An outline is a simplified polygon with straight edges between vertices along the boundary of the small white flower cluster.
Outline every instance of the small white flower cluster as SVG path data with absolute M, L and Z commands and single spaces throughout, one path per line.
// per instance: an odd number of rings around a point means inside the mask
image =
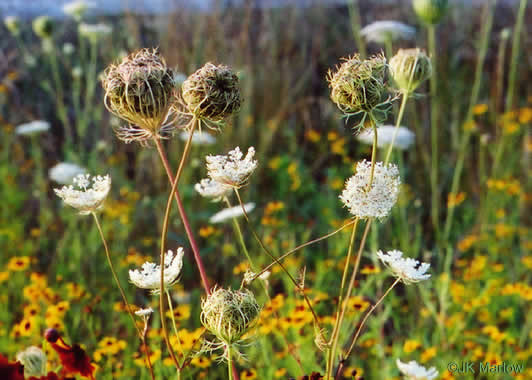
M 401 150 L 406 150 L 410 148 L 415 141 L 415 134 L 405 127 L 401 126 L 397 129 L 396 138 L 394 144 L 394 148 Z M 387 147 L 391 144 L 395 130 L 395 126 L 389 125 L 385 125 L 377 128 L 378 137 L 377 146 L 379 148 Z M 372 145 L 374 137 L 374 128 L 367 128 L 357 135 L 357 139 L 365 144 Z
M 111 184 L 111 179 L 109 175 L 92 177 L 92 187 L 90 187 L 91 177 L 89 174 L 79 174 L 74 179 L 74 184 L 81 190 L 75 189 L 73 185 L 64 186 L 60 189 L 54 189 L 55 193 L 68 205 L 77 209 L 81 215 L 87 215 L 99 210 L 102 206 L 110 190 Z
M 221 223 L 227 220 L 239 217 L 245 214 L 244 213 L 241 206 L 234 206 L 236 207 L 227 208 L 220 211 L 211 217 L 209 221 L 214 224 L 217 223 Z M 252 202 L 244 204 L 244 208 L 247 213 L 251 212 L 255 207 L 255 203 Z
M 371 162 L 364 160 L 357 164 L 356 170 L 356 174 L 347 180 L 345 188 L 339 198 L 354 216 L 361 218 L 383 218 L 387 216 L 397 200 L 399 192 L 400 181 L 399 172 L 397 166 L 393 164 L 389 164 L 384 166 L 382 162 L 375 163 L 373 179 L 369 190 L 368 187 L 371 175 Z
M 367 25 L 360 30 L 360 34 L 368 41 L 383 44 L 389 41 L 412 39 L 415 35 L 415 28 L 401 22 L 388 20 L 383 21 L 377 21 Z
M 40 120 L 36 120 L 31 122 L 25 123 L 20 125 L 15 128 L 15 134 L 22 135 L 31 136 L 39 133 L 48 131 L 50 128 L 50 123 L 46 121 Z
M 154 295 L 160 292 L 161 268 L 158 264 L 150 262 L 146 262 L 142 265 L 141 270 L 136 269 L 129 271 L 129 277 L 131 282 L 138 287 L 142 289 L 150 289 Z M 166 253 L 164 259 L 164 283 L 165 287 L 170 287 L 176 283 L 181 272 L 183 264 L 183 258 L 184 252 L 182 247 L 179 247 L 175 255 L 171 250 Z
M 213 145 L 216 141 L 215 137 L 212 136 L 212 134 L 205 132 L 194 132 L 193 136 L 192 137 L 192 141 L 191 141 L 193 145 Z M 183 141 L 187 141 L 189 137 L 189 133 L 188 131 L 184 131 L 179 134 L 179 138 Z
M 226 155 L 218 155 L 214 156 L 210 155 L 206 157 L 206 164 L 208 172 L 208 176 L 215 181 L 238 189 L 239 188 L 245 185 L 249 177 L 257 167 L 257 160 L 253 159 L 255 152 L 254 147 L 250 147 L 245 157 L 243 159 L 243 154 L 238 146 Z
M 81 174 L 85 174 L 86 171 L 87 170 L 75 164 L 65 162 L 61 162 L 50 168 L 49 173 L 49 178 L 57 183 L 65 185 L 72 184 L 75 177 Z
M 200 181 L 200 183 L 195 184 L 195 189 L 201 196 L 212 199 L 213 203 L 221 200 L 225 197 L 229 195 L 232 190 L 230 186 L 220 183 L 209 178 L 205 178 Z
M 408 380 L 433 380 L 438 376 L 438 372 L 434 366 L 428 369 L 420 365 L 415 361 L 411 361 L 407 363 L 404 363 L 397 359 L 396 364 L 401 373 L 405 375 Z
M 150 307 L 141 309 L 135 311 L 135 315 L 136 315 L 146 320 L 150 317 L 153 312 L 153 309 Z
M 400 279 L 403 283 L 408 284 L 430 279 L 431 275 L 426 273 L 430 267 L 430 263 L 421 263 L 417 260 L 410 258 L 403 258 L 403 253 L 397 250 L 393 250 L 386 253 L 379 251 L 376 253 L 378 257 L 384 264 L 390 268 L 394 276 Z
M 78 32 L 83 36 L 93 41 L 95 41 L 112 33 L 112 27 L 106 24 L 101 23 L 95 24 L 91 24 L 81 23 L 78 28 Z

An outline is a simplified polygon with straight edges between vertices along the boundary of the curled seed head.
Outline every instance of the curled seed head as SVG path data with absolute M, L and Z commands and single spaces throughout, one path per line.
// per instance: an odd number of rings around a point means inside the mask
M 371 114 L 375 116 L 380 113 L 386 113 L 388 107 L 387 100 L 389 96 L 387 86 L 387 66 L 385 57 L 382 55 L 377 55 L 363 61 L 356 53 L 352 58 L 347 59 L 338 68 L 336 72 L 329 71 L 328 76 L 329 85 L 331 89 L 331 93 L 330 97 L 342 112 L 348 115 L 363 114 Z
M 389 66 L 391 75 L 398 88 L 408 93 L 414 92 L 420 84 L 431 76 L 432 72 L 432 65 L 430 59 L 423 51 L 418 48 L 412 49 L 400 49 L 395 56 L 391 58 Z
M 448 5 L 448 0 L 413 0 L 413 6 L 414 10 L 417 15 L 424 23 L 432 25 L 438 24 L 446 13 Z
M 159 54 L 157 50 L 143 49 L 126 56 L 118 65 L 110 65 L 105 71 L 102 82 L 105 93 L 105 104 L 108 110 L 117 116 L 146 131 L 155 134 L 163 127 L 172 112 L 175 102 L 176 96 L 172 70 L 168 68 L 164 60 Z
M 260 312 L 260 308 L 253 294 L 247 289 L 232 291 L 234 290 L 218 288 L 213 290 L 207 298 L 202 300 L 202 310 L 200 318 L 203 325 L 214 335 L 221 341 L 228 345 L 238 342 L 241 338 L 253 325 Z
M 32 22 L 33 29 L 36 35 L 43 39 L 51 38 L 54 28 L 54 24 L 51 18 L 47 16 L 39 16 Z
M 200 119 L 205 119 L 214 122 L 220 122 L 239 110 L 241 105 L 241 96 L 238 77 L 228 66 L 207 63 L 191 75 L 182 83 L 182 97 L 189 111 Z

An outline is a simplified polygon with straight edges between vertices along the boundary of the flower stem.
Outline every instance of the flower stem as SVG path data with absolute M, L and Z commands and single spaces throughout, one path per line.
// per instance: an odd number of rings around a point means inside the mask
M 180 215 L 188 238 L 192 248 L 194 256 L 206 294 L 210 294 L 210 290 L 208 281 L 203 262 L 200 255 L 198 246 L 195 239 L 186 213 L 177 187 L 179 178 L 176 174 L 176 179 L 174 182 L 174 177 L 172 172 L 163 146 L 159 139 L 154 138 L 155 143 L 162 162 L 172 186 L 171 196 L 173 194 L 175 197 Z M 188 153 L 189 147 L 185 146 L 185 150 L 177 174 L 181 175 L 183 165 L 186 157 L 185 153 Z M 192 132 L 188 139 L 191 140 Z M 169 213 L 168 204 L 167 206 L 168 215 Z M 195 128 L 193 123 L 192 130 Z M 187 146 L 191 144 L 187 142 Z
M 355 284 L 356 276 L 358 270 L 362 252 L 364 248 L 367 237 L 372 223 L 372 219 L 369 219 L 366 224 L 357 254 L 354 267 L 353 272 L 351 276 L 348 288 L 345 298 L 346 301 L 350 297 Z M 335 351 L 335 347 L 339 338 L 339 334 L 341 330 L 341 327 L 347 306 L 347 303 L 344 301 L 341 307 L 340 315 L 339 315 L 337 323 L 338 323 L 338 331 L 336 336 L 330 337 L 336 341 L 332 342 L 333 351 Z M 325 379 L 329 380 L 332 374 L 334 364 L 334 360 L 335 352 L 332 352 L 330 354 L 330 363 L 328 366 L 328 371 Z
M 331 348 L 329 351 L 327 366 L 328 372 L 332 372 L 332 368 L 338 340 L 340 320 L 340 309 L 343 304 L 343 294 L 347 277 L 348 270 L 353 249 L 356 232 L 357 225 L 359 220 L 360 219 L 356 218 L 353 227 L 349 243 L 347 256 L 346 261 L 343 272 L 336 314 L 336 318 L 334 327 L 332 332 L 331 339 L 333 343 Z
M 520 49 L 519 49 L 521 40 L 520 36 L 523 28 L 523 24 L 527 2 L 527 0 L 521 0 L 516 21 L 512 43 L 512 48 L 508 86 L 506 104 L 505 108 L 506 112 L 510 111 L 514 104 L 514 94 L 515 82 L 517 75 L 517 68 Z
M 397 284 L 401 280 L 398 277 L 391 286 L 387 290 L 371 308 L 366 314 L 364 318 L 360 324 L 354 336 L 351 344 L 345 356 L 339 366 L 337 373 L 341 373 L 341 370 L 345 361 L 349 357 L 351 353 L 354 348 L 358 338 L 367 320 L 376 308 L 380 305 L 383 300 Z
M 243 235 L 239 224 L 235 216 L 232 219 L 233 225 L 241 246 L 247 259 L 250 265 L 251 270 L 255 272 L 255 267 L 245 243 Z M 225 196 L 225 201 L 229 208 L 233 207 L 232 206 L 228 198 L 226 197 Z
M 228 374 L 228 378 L 229 380 L 233 380 L 233 371 L 234 371 L 232 358 L 232 354 L 230 345 L 227 345 L 226 349 L 227 351 L 227 358 Z
M 165 291 L 164 286 L 164 264 L 165 249 L 169 220 L 170 212 L 172 204 L 172 195 L 175 195 L 180 213 L 192 246 L 194 251 L 195 242 L 191 234 L 189 234 L 190 227 L 180 199 L 177 187 L 181 173 L 189 151 L 196 123 L 193 118 L 188 138 L 175 179 L 174 179 L 161 143 L 159 139 L 154 138 L 157 147 L 171 183 L 172 183 L 172 188 L 168 198 L 163 223 L 161 238 L 160 265 L 161 271 L 159 300 L 161 324 L 165 341 L 171 357 L 178 371 L 180 371 L 181 365 L 177 359 L 170 342 L 166 322 L 164 307 L 164 295 Z M 208 285 L 206 288 L 208 295 Z M 198 260 L 196 262 L 199 268 Z
M 152 366 L 149 357 L 148 348 L 145 343 L 142 333 L 137 325 L 130 305 L 124 292 L 117 275 L 112 262 L 111 257 L 107 243 L 105 238 L 97 215 L 93 212 L 92 214 L 94 218 L 96 225 L 103 243 L 106 256 L 108 263 L 115 281 L 118 287 L 129 315 L 131 319 L 139 337 L 144 343 L 145 352 L 150 373 L 153 380 L 155 379 Z
M 396 139 L 397 135 L 403 116 L 406 106 L 407 101 L 409 94 L 406 90 L 402 94 L 402 101 L 400 106 L 399 113 L 397 119 L 396 124 L 392 138 L 392 140 L 388 148 L 388 150 L 385 158 L 384 167 L 388 164 L 391 157 L 392 150 Z
M 171 314 L 171 318 L 173 326 L 174 333 L 175 333 L 181 354 L 184 356 L 184 351 L 182 347 L 177 328 L 175 320 L 174 311 L 170 294 L 168 290 L 166 288 L 165 292 L 167 297 L 169 308 Z
M 374 172 L 377 154 L 378 134 L 377 130 L 377 126 L 376 122 L 372 119 L 372 126 L 374 134 L 373 144 L 372 149 L 371 164 L 370 177 L 366 191 L 370 191 L 372 183 L 374 175 Z

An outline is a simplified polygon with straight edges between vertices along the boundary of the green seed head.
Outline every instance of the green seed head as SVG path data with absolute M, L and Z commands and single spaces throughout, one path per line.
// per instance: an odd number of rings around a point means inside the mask
M 386 112 L 388 95 L 387 84 L 387 67 L 386 60 L 383 55 L 378 55 L 366 60 L 361 60 L 357 54 L 350 58 L 340 65 L 335 73 L 329 71 L 328 76 L 329 85 L 331 89 L 331 98 L 341 111 L 347 115 L 353 115 L 362 113 L 375 115 L 382 112 Z
M 400 49 L 395 56 L 392 57 L 389 64 L 390 68 L 390 72 L 393 79 L 398 88 L 406 93 L 410 93 L 416 90 L 419 85 L 430 77 L 432 73 L 432 67 L 430 59 L 423 51 L 418 48 L 412 49 Z
M 200 119 L 205 119 L 214 122 L 221 122 L 229 116 L 240 109 L 241 103 L 241 96 L 238 77 L 229 67 L 222 65 L 216 65 L 208 63 L 187 78 L 182 85 L 182 97 L 189 111 Z
M 105 93 L 105 104 L 108 110 L 117 116 L 146 131 L 156 135 L 159 130 L 166 122 L 175 103 L 176 96 L 172 70 L 168 68 L 164 60 L 159 54 L 157 50 L 143 49 L 126 57 L 117 65 L 110 65 L 105 71 L 102 82 Z
M 18 17 L 12 16 L 8 16 L 4 18 L 4 24 L 5 26 L 12 35 L 16 36 L 20 34 L 20 21 Z
M 42 16 L 35 18 L 32 24 L 34 32 L 38 36 L 43 39 L 48 39 L 52 37 L 53 32 L 54 28 L 54 24 L 51 18 L 47 16 Z
M 432 25 L 438 24 L 446 13 L 448 4 L 448 0 L 413 0 L 413 7 L 415 12 L 422 22 Z
M 241 338 L 253 325 L 260 312 L 260 308 L 254 296 L 250 291 L 246 289 L 234 291 L 219 288 L 214 290 L 206 299 L 202 300 L 202 310 L 200 318 L 203 325 L 222 342 L 228 345 L 238 342 Z
M 41 378 L 40 377 L 46 374 L 46 368 L 47 358 L 44 352 L 39 348 L 35 346 L 29 346 L 26 350 L 22 351 L 17 354 L 17 359 L 24 367 L 24 376 L 28 378 L 33 376 Z

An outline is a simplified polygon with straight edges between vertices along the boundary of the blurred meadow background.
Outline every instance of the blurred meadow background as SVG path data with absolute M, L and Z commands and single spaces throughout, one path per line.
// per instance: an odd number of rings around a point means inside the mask
M 450 1 L 449 9 L 434 30 L 434 45 L 429 49 L 430 31 L 416 16 L 410 1 L 349 1 L 279 2 L 262 7 L 260 1 L 214 2 L 207 7 L 175 2 L 153 12 L 123 5 L 109 13 L 98 5 L 78 18 L 58 11 L 40 15 L 9 13 L 23 8 L 22 3 L 6 1 L 0 8 L 4 24 L 0 28 L 0 196 L 3 200 L 0 215 L 0 353 L 10 359 L 32 344 L 46 349 L 50 371 L 59 365 L 57 354 L 43 340 L 44 329 L 54 327 L 67 342 L 80 343 L 97 367 L 97 379 L 150 379 L 138 340 L 110 273 L 95 223 L 64 206 L 53 190 L 71 181 L 75 172 L 112 175 L 112 190 L 101 213 L 102 226 L 122 285 L 132 305 L 158 308 L 158 299 L 128 283 L 128 270 L 158 259 L 162 222 L 170 187 L 154 145 L 123 144 L 112 131 L 123 122 L 105 110 L 101 77 L 105 67 L 139 48 L 157 48 L 180 82 L 208 61 L 230 65 L 239 78 L 243 102 L 240 110 L 219 133 L 205 128 L 192 149 L 179 186 L 212 285 L 238 288 L 248 265 L 230 220 L 214 224 L 209 219 L 226 205 L 202 199 L 193 186 L 206 176 L 205 155 L 254 146 L 259 166 L 241 193 L 243 201 L 256 204 L 249 214 L 250 222 L 274 256 L 337 229 L 351 217 L 338 198 L 357 161 L 371 156 L 371 141 L 365 143 L 331 101 L 326 76 L 343 58 L 358 52 L 364 58 L 383 51 L 388 59 L 401 48 L 419 47 L 432 56 L 437 91 L 432 94 L 427 80 L 407 102 L 402 123 L 415 135 L 403 149 L 394 149 L 391 160 L 399 165 L 402 184 L 398 202 L 385 222 L 372 224 L 360 265 L 360 274 L 349 299 L 342 341 L 348 341 L 362 317 L 391 284 L 389 272 L 376 258 L 375 251 L 397 249 L 414 258 L 431 264 L 430 280 L 407 286 L 399 284 L 370 318 L 340 377 L 350 379 L 400 379 L 396 358 L 438 369 L 438 379 L 532 379 L 532 258 L 530 169 L 532 108 L 532 10 L 525 1 Z M 262 308 L 250 345 L 243 350 L 248 359 L 234 361 L 240 379 L 285 379 L 326 372 L 323 354 L 315 347 L 312 316 L 292 284 L 275 265 L 267 281 L 251 285 Z M 298 251 L 283 262 L 295 278 L 305 268 L 305 290 L 325 328 L 331 330 L 351 231 L 346 229 L 328 239 Z M 167 246 L 185 248 L 182 278 L 171 290 L 179 338 L 185 350 L 199 351 L 204 330 L 199 319 L 203 289 L 179 215 L 173 207 Z M 147 338 L 157 379 L 175 378 L 175 370 L 161 335 L 159 314 L 153 313 Z M 522 373 L 481 375 L 450 373 L 448 362 L 524 362 Z M 413 28 L 408 37 L 380 44 L 366 39 L 360 29 L 378 20 L 397 20 Z M 227 368 L 211 354 L 195 355 L 182 373 L 184 379 L 227 379 Z M 256 266 L 262 268 L 270 263 L 242 218 L 243 237 Z M 172 168 L 177 168 L 187 136 L 178 131 L 164 142 Z M 27 133 L 21 125 L 41 120 L 42 132 Z M 400 102 L 396 103 L 385 124 L 395 125 Z M 378 149 L 378 159 L 383 161 L 387 149 Z

